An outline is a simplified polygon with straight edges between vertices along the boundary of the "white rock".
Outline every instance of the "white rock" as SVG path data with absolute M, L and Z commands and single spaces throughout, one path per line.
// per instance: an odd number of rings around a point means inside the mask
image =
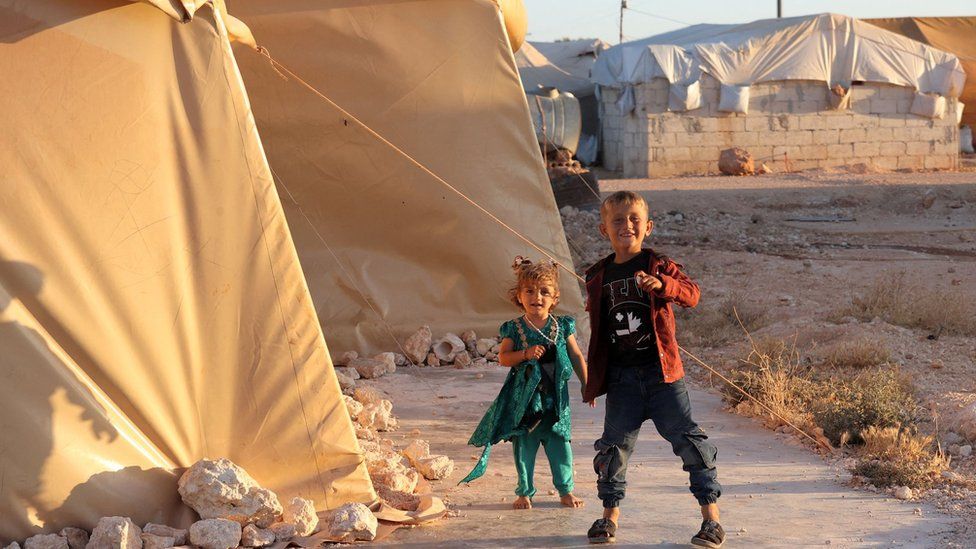
M 384 362 L 387 366 L 387 373 L 395 373 L 397 364 L 396 363 L 396 355 L 391 352 L 385 352 L 377 354 L 373 358 L 382 362 Z
M 270 530 L 274 533 L 276 542 L 283 542 L 288 541 L 295 537 L 296 533 L 296 526 L 293 524 L 285 522 L 278 522 L 270 525 Z
M 406 366 L 410 364 L 410 362 L 404 354 L 395 353 L 394 356 L 395 361 L 395 365 L 398 367 Z
M 344 372 L 345 368 L 337 368 L 335 371 L 340 388 L 343 393 L 350 393 L 355 390 L 356 386 L 355 380 Z
M 141 549 L 142 545 L 141 534 L 141 529 L 126 517 L 113 516 L 101 518 L 94 529 L 86 546 L 87 549 Z
M 434 353 L 429 353 L 426 360 L 427 365 L 434 367 L 438 367 L 442 364 Z
M 956 418 L 953 430 L 965 439 L 976 443 L 976 402 L 974 402 L 959 412 Z
M 369 429 L 358 424 L 354 424 L 354 427 L 357 439 L 364 440 L 372 441 L 377 439 L 377 435 L 376 432 Z
M 382 376 L 388 373 L 389 366 L 385 361 L 369 358 L 359 358 L 351 361 L 349 365 L 357 371 L 362 378 L 369 379 L 374 379 Z
M 4 549 L 21 549 L 21 547 L 19 543 L 15 541 L 13 542 L 3 548 Z
M 913 492 L 911 488 L 906 486 L 899 486 L 895 488 L 893 493 L 894 497 L 901 500 L 908 500 L 913 498 Z
M 24 543 L 24 549 L 68 549 L 68 543 L 67 539 L 57 534 L 39 534 L 27 538 Z
M 284 508 L 282 519 L 284 522 L 294 524 L 296 528 L 296 534 L 300 536 L 308 536 L 312 534 L 318 525 L 318 519 L 314 505 L 312 501 L 299 497 L 294 497 Z
M 972 445 L 966 444 L 968 445 L 963 445 L 959 447 L 959 455 L 963 457 L 967 457 L 971 455 L 973 451 Z
M 440 480 L 448 477 L 453 473 L 454 467 L 454 461 L 443 455 L 437 455 L 420 459 L 416 465 L 416 469 L 426 478 L 430 480 Z
M 143 549 L 166 549 L 176 546 L 175 538 L 168 536 L 162 536 L 146 533 L 145 531 L 141 534 L 142 546 Z
M 192 524 L 189 530 L 190 543 L 202 549 L 231 549 L 239 546 L 242 536 L 242 528 L 240 523 L 234 520 L 218 518 L 211 518 L 202 520 Z
M 364 406 L 353 398 L 347 395 L 343 395 L 343 400 L 348 412 L 351 419 L 355 420 L 359 414 L 363 411 Z
M 242 468 L 225 458 L 214 460 L 204 459 L 197 462 L 184 473 L 179 480 L 178 489 L 184 503 L 196 511 L 201 518 L 208 519 L 224 518 L 243 524 L 252 522 L 261 527 L 268 527 L 283 511 L 276 495 L 271 491 L 263 488 Z
M 357 423 L 364 427 L 374 429 L 378 431 L 394 431 L 398 425 L 397 419 L 392 413 L 393 406 L 391 401 L 387 400 L 381 400 L 381 402 L 365 404 L 362 411 L 357 416 Z
M 419 330 L 410 336 L 404 343 L 404 350 L 407 357 L 413 362 L 419 364 L 426 358 L 431 346 L 432 334 L 429 326 L 422 326 Z
M 275 543 L 275 533 L 270 529 L 265 529 L 259 528 L 253 524 L 249 524 L 243 528 L 241 545 L 245 547 L 264 547 Z
M 65 527 L 60 531 L 60 535 L 66 539 L 68 543 L 69 549 L 84 549 L 89 541 L 89 533 L 83 529 L 72 527 Z
M 452 362 L 457 354 L 465 350 L 465 344 L 458 336 L 452 333 L 448 333 L 443 337 L 434 342 L 432 347 L 432 351 L 441 362 Z
M 498 360 L 498 354 L 490 351 L 485 355 L 485 359 L 489 361 L 489 362 L 493 362 Z
M 500 342 L 496 344 L 490 349 L 490 353 L 497 355 L 501 352 L 500 349 Z
M 455 356 L 454 361 L 454 368 L 464 368 L 470 366 L 472 362 L 472 358 L 467 351 L 461 351 Z
M 942 443 L 947 444 L 959 444 L 965 440 L 958 434 L 952 431 L 949 431 L 944 435 Z
M 372 387 L 360 387 L 355 390 L 353 397 L 355 400 L 363 404 L 371 404 L 378 403 L 385 399 L 383 393 Z
M 484 339 L 479 339 L 476 344 L 476 351 L 477 355 L 483 357 L 491 351 L 491 349 L 498 343 L 493 339 L 486 338 Z
M 143 533 L 153 535 L 159 537 L 172 537 L 174 540 L 174 546 L 182 546 L 187 544 L 188 536 L 188 531 L 185 529 L 181 529 L 175 528 L 165 525 L 151 523 L 147 523 L 143 528 Z
M 414 439 L 404 448 L 399 452 L 415 467 L 419 460 L 430 456 L 429 442 L 418 439 Z
M 358 353 L 355 351 L 346 351 L 333 360 L 333 364 L 339 366 L 345 366 L 349 364 L 349 362 L 359 357 Z
M 467 330 L 460 335 L 460 339 L 463 341 L 468 352 L 475 352 L 477 340 L 478 339 L 476 333 L 472 330 Z
M 358 503 L 351 503 L 342 506 L 335 511 L 330 526 L 330 534 L 332 538 L 347 541 L 361 540 L 370 541 L 375 538 L 378 521 L 369 509 L 365 505 Z

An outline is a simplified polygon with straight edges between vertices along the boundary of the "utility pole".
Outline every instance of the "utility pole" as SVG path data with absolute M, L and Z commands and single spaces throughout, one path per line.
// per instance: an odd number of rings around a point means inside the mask
M 777 0 L 777 18 L 782 18 L 782 0 Z
M 623 23 L 624 11 L 627 7 L 627 0 L 621 0 L 620 6 L 619 25 L 619 33 L 618 44 L 622 43 L 623 39 Z

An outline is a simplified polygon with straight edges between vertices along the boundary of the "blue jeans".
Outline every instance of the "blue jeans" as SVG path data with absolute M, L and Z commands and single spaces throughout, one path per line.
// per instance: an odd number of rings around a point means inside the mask
M 671 443 L 674 454 L 682 459 L 684 470 L 689 473 L 691 492 L 701 505 L 715 503 L 721 494 L 715 466 L 717 448 L 707 440 L 705 432 L 692 420 L 690 402 L 683 379 L 669 384 L 660 381 L 650 368 L 640 367 L 615 368 L 611 365 L 607 373 L 608 385 L 604 434 L 595 444 L 597 454 L 593 460 L 597 476 L 598 495 L 605 508 L 617 507 L 625 495 L 627 463 L 637 441 L 642 424 L 647 420 L 652 420 L 659 434 Z

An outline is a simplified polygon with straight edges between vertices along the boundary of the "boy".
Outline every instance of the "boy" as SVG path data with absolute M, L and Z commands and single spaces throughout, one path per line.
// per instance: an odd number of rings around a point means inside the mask
M 690 474 L 690 489 L 700 505 L 703 522 L 700 530 L 690 541 L 695 545 L 714 548 L 722 546 L 725 535 L 719 523 L 718 498 L 722 490 L 716 479 L 715 459 L 718 453 L 703 431 L 692 419 L 689 398 L 682 378 L 684 374 L 675 336 L 675 325 L 671 302 L 690 308 L 697 304 L 700 294 L 698 285 L 681 272 L 680 265 L 641 246 L 653 227 L 645 200 L 634 192 L 620 191 L 609 196 L 601 205 L 600 233 L 610 240 L 614 253 L 598 262 L 586 272 L 587 308 L 590 314 L 591 334 L 588 359 L 589 373 L 583 401 L 591 402 L 601 395 L 607 394 L 604 434 L 595 444 L 594 466 L 598 476 L 598 494 L 604 505 L 603 518 L 596 520 L 587 535 L 591 543 L 613 543 L 619 519 L 619 503 L 624 497 L 627 464 L 644 421 L 652 420 L 658 432 L 672 444 L 673 452 L 682 459 L 684 470 Z

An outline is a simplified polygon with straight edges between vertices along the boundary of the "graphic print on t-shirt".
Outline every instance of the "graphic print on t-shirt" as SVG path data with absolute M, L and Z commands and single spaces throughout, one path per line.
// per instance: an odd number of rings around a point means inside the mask
M 638 288 L 634 277 L 612 281 L 604 286 L 604 293 L 608 298 L 609 331 L 612 345 L 616 346 L 619 352 L 623 354 L 643 351 L 651 348 L 655 343 L 649 320 L 650 316 L 650 307 L 647 293 Z

